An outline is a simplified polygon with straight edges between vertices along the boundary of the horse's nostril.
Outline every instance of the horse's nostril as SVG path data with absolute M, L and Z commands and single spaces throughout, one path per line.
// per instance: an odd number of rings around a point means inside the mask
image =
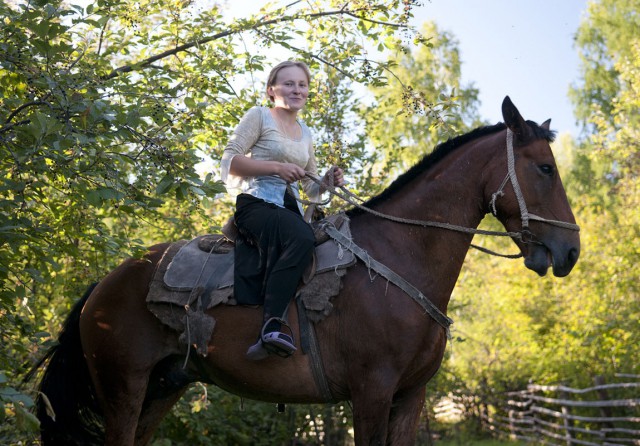
M 579 250 L 575 248 L 571 248 L 568 255 L 568 259 L 571 265 L 575 265 L 576 261 L 577 262 L 579 255 Z

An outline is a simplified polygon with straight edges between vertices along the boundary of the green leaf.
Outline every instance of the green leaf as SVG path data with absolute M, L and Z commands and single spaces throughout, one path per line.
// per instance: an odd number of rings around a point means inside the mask
M 118 199 L 120 194 L 115 189 L 111 188 L 102 188 L 97 191 L 100 198 L 104 200 L 114 200 Z
M 191 97 L 185 97 L 184 102 L 187 107 L 191 109 L 193 109 L 197 107 L 196 101 Z
M 95 207 L 100 207 L 102 204 L 102 198 L 100 192 L 96 190 L 92 190 L 87 192 L 86 197 L 88 203 Z
M 19 404 L 14 404 L 14 406 L 16 417 L 16 424 L 19 430 L 23 432 L 29 432 L 33 434 L 39 433 L 40 429 L 40 423 L 37 417 Z
M 189 190 L 196 194 L 201 196 L 205 196 L 206 195 L 205 191 L 198 187 L 194 186 L 189 186 Z
M 156 194 L 161 195 L 167 192 L 171 189 L 173 185 L 175 180 L 172 174 L 166 174 L 159 183 L 156 188 Z

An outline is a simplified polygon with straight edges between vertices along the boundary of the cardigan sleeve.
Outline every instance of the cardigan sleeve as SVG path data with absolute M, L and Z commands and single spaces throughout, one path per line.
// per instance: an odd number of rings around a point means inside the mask
M 315 182 L 308 178 L 303 178 L 302 183 L 303 189 L 308 198 L 312 201 L 320 201 L 320 186 Z M 308 149 L 309 153 L 309 157 L 307 165 L 306 165 L 304 170 L 318 178 L 317 160 L 316 162 L 313 144 L 312 142 L 312 138 L 309 138 L 309 145 Z
M 245 156 L 251 153 L 251 150 L 259 138 L 262 130 L 262 112 L 260 107 L 253 107 L 245 114 L 236 127 L 226 146 L 221 159 L 221 178 L 223 182 L 232 185 L 236 185 L 243 179 L 230 173 L 231 160 L 237 155 Z

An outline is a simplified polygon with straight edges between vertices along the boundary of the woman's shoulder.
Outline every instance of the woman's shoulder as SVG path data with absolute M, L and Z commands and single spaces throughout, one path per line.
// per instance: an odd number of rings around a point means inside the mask
M 265 121 L 268 117 L 268 108 L 263 106 L 256 105 L 248 109 L 244 114 L 242 118 L 244 125 L 250 125 L 258 128 L 262 128 L 265 124 Z
M 268 108 L 264 106 L 259 105 L 255 105 L 250 108 L 249 108 L 245 114 L 245 115 L 262 116 L 267 112 L 268 112 Z

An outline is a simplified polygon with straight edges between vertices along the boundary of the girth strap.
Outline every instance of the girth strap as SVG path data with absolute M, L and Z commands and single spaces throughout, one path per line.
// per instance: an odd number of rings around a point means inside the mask
M 345 248 L 352 252 L 365 263 L 367 267 L 372 269 L 398 287 L 406 293 L 412 298 L 437 322 L 445 329 L 449 338 L 449 327 L 454 322 L 441 311 L 425 296 L 414 286 L 383 264 L 372 258 L 368 253 L 342 234 L 334 227 L 328 224 L 324 228 L 325 232 L 337 242 Z
M 315 331 L 315 327 L 308 318 L 301 298 L 296 299 L 297 304 L 301 344 L 303 352 L 308 353 L 310 357 L 311 369 L 314 380 L 322 397 L 325 402 L 335 402 L 330 390 L 326 377 L 319 348 Z

